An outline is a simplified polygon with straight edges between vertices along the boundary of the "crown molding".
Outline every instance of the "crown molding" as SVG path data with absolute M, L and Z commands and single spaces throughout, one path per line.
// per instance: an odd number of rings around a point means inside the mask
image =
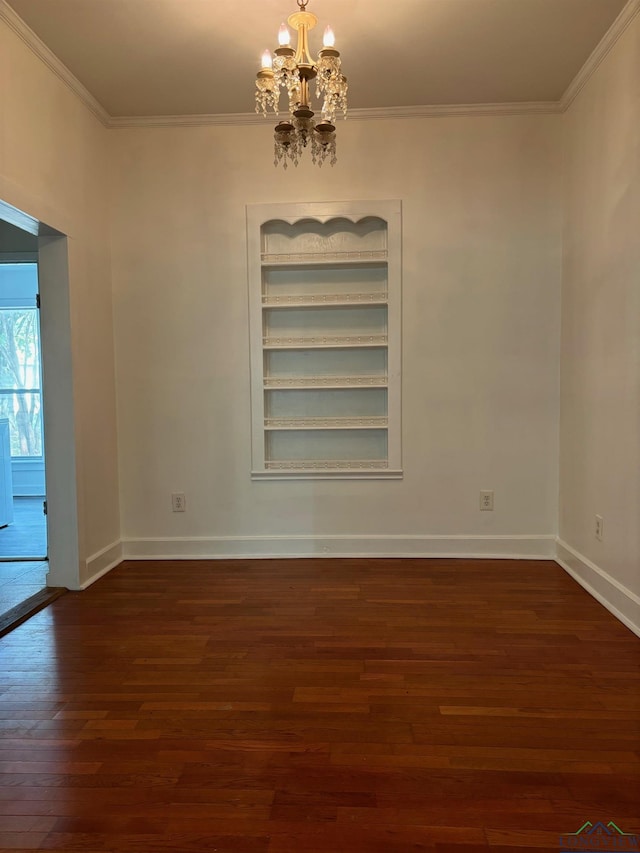
M 559 106 L 557 102 L 512 102 L 510 103 L 448 104 L 438 105 L 422 105 L 402 107 L 390 107 L 355 109 L 349 111 L 349 119 L 358 120 L 447 117 L 486 116 L 541 114 L 550 114 L 559 112 Z
M 181 127 L 266 125 L 262 114 L 246 113 L 152 116 L 111 116 L 97 100 L 10 6 L 6 0 L 0 0 L 0 18 L 32 51 L 83 103 L 104 126 L 111 129 Z M 425 105 L 353 109 L 348 112 L 350 121 L 446 117 L 523 115 L 528 114 L 554 114 L 562 111 L 561 102 L 517 102 L 511 103 Z M 278 121 L 274 114 L 273 120 Z
M 566 112 L 605 58 L 615 45 L 640 11 L 640 0 L 628 0 L 621 12 L 588 58 L 563 95 L 559 103 L 561 112 Z
M 264 124 L 266 120 L 261 114 L 249 113 L 231 113 L 229 114 L 208 114 L 152 116 L 114 116 L 109 118 L 107 125 L 111 129 L 128 128 L 195 127 L 215 125 L 220 126 L 241 126 L 255 124 Z M 274 114 L 273 118 L 275 124 L 278 119 Z
M 353 109 L 348 112 L 351 121 L 367 120 L 483 116 L 552 115 L 566 112 L 585 85 L 640 11 L 640 0 L 629 0 L 621 12 L 584 64 L 559 101 L 474 104 L 453 104 Z M 104 126 L 111 129 L 142 128 L 264 125 L 264 116 L 252 113 L 152 116 L 111 116 L 88 90 L 19 16 L 5 0 L 0 0 L 0 18 L 33 52 L 81 101 Z
M 5 0 L 0 0 L 0 18 L 55 75 L 71 90 L 103 125 L 107 126 L 110 118 L 108 113 L 86 88 L 22 19 Z
M 534 114 L 556 114 L 563 111 L 559 102 L 523 102 L 519 103 L 428 105 L 420 106 L 350 109 L 348 115 L 349 121 L 446 117 L 519 115 Z M 282 118 L 275 115 L 264 118 L 262 114 L 248 113 L 234 113 L 230 114 L 111 117 L 106 124 L 110 128 L 144 128 L 177 127 L 265 125 L 270 119 L 275 123 Z

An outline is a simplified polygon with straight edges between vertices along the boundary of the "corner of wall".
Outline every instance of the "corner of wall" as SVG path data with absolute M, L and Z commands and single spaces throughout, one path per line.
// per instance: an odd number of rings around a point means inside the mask
M 108 573 L 120 563 L 123 559 L 123 543 L 119 540 L 89 557 L 82 568 L 79 589 L 84 590 Z
M 559 538 L 557 542 L 556 562 L 575 580 L 621 622 L 634 633 L 640 637 L 640 598 L 601 568 Z

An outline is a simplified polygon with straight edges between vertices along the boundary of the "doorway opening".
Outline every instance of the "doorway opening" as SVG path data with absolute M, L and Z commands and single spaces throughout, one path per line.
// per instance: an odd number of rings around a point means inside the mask
M 79 589 L 80 581 L 75 425 L 72 362 L 67 235 L 0 200 L 0 635 L 67 589 Z
M 0 562 L 47 560 L 46 499 L 43 420 L 42 413 L 42 383 L 37 254 L 16 255 L 10 260 L 0 257 Z

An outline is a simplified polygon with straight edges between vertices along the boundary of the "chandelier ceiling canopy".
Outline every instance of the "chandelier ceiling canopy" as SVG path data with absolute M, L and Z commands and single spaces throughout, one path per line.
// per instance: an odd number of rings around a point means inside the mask
M 317 26 L 318 18 L 306 10 L 309 0 L 297 0 L 299 11 L 290 15 L 287 24 L 281 24 L 278 36 L 278 46 L 273 54 L 267 49 L 262 56 L 262 67 L 256 78 L 256 112 L 262 112 L 265 118 L 270 107 L 278 115 L 281 89 L 285 91 L 288 101 L 289 117 L 275 125 L 275 165 L 282 164 L 286 169 L 289 161 L 296 165 L 305 149 L 310 149 L 313 162 L 321 166 L 327 158 L 333 166 L 336 161 L 336 138 L 335 117 L 341 113 L 346 119 L 347 103 L 347 80 L 341 70 L 340 52 L 335 48 L 335 35 L 328 25 L 324 31 L 323 46 L 316 61 L 311 57 L 309 46 L 309 31 Z M 316 96 L 322 101 L 321 116 L 319 121 L 311 107 L 310 81 L 316 79 Z M 297 45 L 295 49 L 291 44 L 290 26 L 297 34 Z

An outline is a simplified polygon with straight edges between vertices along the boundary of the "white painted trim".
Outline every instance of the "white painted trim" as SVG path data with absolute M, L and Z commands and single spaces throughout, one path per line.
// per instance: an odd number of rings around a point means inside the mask
M 109 114 L 89 91 L 12 8 L 5 0 L 0 0 L 0 18 L 28 47 L 80 100 L 103 125 L 108 126 Z
M 602 62 L 640 11 L 640 0 L 628 0 L 619 15 L 598 44 L 564 93 L 559 103 L 561 112 L 566 112 Z
M 339 480 L 343 479 L 358 480 L 374 480 L 403 479 L 404 474 L 403 469 L 396 469 L 356 470 L 336 471 L 324 473 L 320 469 L 316 470 L 287 471 L 283 470 L 251 471 L 251 477 L 252 481 L 293 480 L 309 479 L 320 480 Z
M 47 526 L 49 567 L 48 582 L 51 586 L 77 589 L 80 581 L 82 542 L 82 525 L 79 518 L 83 510 L 81 487 L 82 479 L 79 475 L 77 463 L 77 434 L 76 429 L 68 264 L 68 239 L 64 236 L 39 236 L 39 280 L 41 299 L 40 319 L 42 359 L 44 447 L 47 502 Z
M 322 557 L 327 558 L 463 558 L 554 559 L 556 537 L 552 535 L 478 536 L 468 535 L 296 535 L 282 536 L 232 536 L 185 538 L 129 538 L 123 540 L 123 559 L 229 559 Z
M 574 549 L 561 539 L 557 539 L 556 562 L 590 594 L 636 635 L 640 636 L 640 597 L 624 586 L 600 567 Z
M 537 114 L 556 114 L 562 112 L 561 102 L 517 102 L 515 103 L 421 105 L 402 107 L 388 107 L 351 109 L 348 114 L 348 121 L 387 119 L 398 119 L 463 116 L 491 116 Z M 108 121 L 108 127 L 112 129 L 135 128 L 145 127 L 150 128 L 172 127 L 227 126 L 261 125 L 270 127 L 283 118 L 274 113 L 265 119 L 262 114 L 250 113 L 233 113 L 229 114 L 154 116 L 125 116 L 111 117 Z M 342 122 L 338 122 L 339 131 Z
M 504 116 L 534 114 L 551 114 L 560 113 L 559 102 L 516 102 L 494 103 L 423 105 L 354 109 L 349 111 L 348 120 L 364 120 L 410 118 L 417 118 L 487 116 Z
M 118 539 L 117 541 L 95 553 L 87 559 L 84 573 L 85 577 L 79 585 L 77 589 L 84 590 L 93 584 L 97 580 L 105 575 L 118 565 L 123 560 L 123 543 Z
M 150 128 L 185 127 L 216 126 L 238 126 L 263 124 L 270 128 L 269 119 L 264 118 L 262 114 L 248 113 L 232 113 L 230 114 L 206 114 L 154 116 L 118 116 L 110 117 L 107 124 L 109 129 Z M 277 123 L 278 117 L 273 113 L 273 126 Z
M 40 498 L 45 499 L 46 490 L 45 481 L 45 463 L 43 455 L 38 457 L 12 457 L 11 464 L 14 498 Z

